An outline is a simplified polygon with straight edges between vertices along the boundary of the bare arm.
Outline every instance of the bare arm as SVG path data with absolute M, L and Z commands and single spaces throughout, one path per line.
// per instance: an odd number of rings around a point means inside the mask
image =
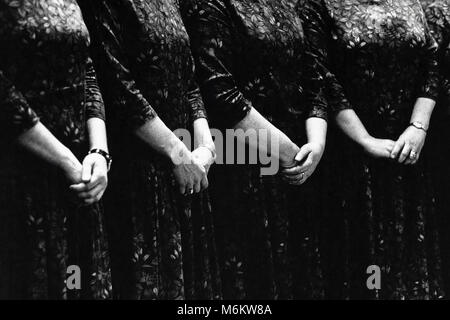
M 20 135 L 17 140 L 18 144 L 26 150 L 52 165 L 62 170 L 71 183 L 78 183 L 81 179 L 81 164 L 72 152 L 65 146 L 39 121 L 35 126 Z
M 435 101 L 429 98 L 418 98 L 415 104 L 411 118 L 411 123 L 415 122 L 419 122 L 421 123 L 427 128 L 429 127 L 432 114 L 435 107 L 436 103 Z
M 266 119 L 254 108 L 252 108 L 246 117 L 242 120 L 234 127 L 235 129 L 252 130 L 256 130 L 258 139 L 257 138 L 256 145 L 250 145 L 250 147 L 257 149 L 271 155 L 280 160 L 281 165 L 284 167 L 292 167 L 295 163 L 295 157 L 300 150 L 289 138 L 289 137 L 277 128 Z M 278 144 L 278 154 L 273 154 L 271 147 L 273 144 L 272 140 Z M 259 130 L 266 130 L 267 134 L 258 134 Z M 255 143 L 251 138 L 249 141 Z
M 186 156 L 189 151 L 184 144 L 165 124 L 159 117 L 156 117 L 135 130 L 135 134 L 155 151 L 169 159 L 170 159 L 173 164 L 177 164 L 181 157 Z
M 380 139 L 372 137 L 367 130 L 356 113 L 353 109 L 344 109 L 337 114 L 336 119 L 338 127 L 352 140 L 362 147 L 366 153 L 375 158 L 389 158 L 394 147 L 395 142 L 389 139 Z
M 358 145 L 364 146 L 365 142 L 370 136 L 364 125 L 356 113 L 353 109 L 346 109 L 339 112 L 336 117 L 336 121 L 338 126 L 351 140 L 355 141 Z
M 308 143 L 313 143 L 318 145 L 323 149 L 324 149 L 326 144 L 327 126 L 327 121 L 321 118 L 312 117 L 306 120 L 306 132 L 308 140 Z
M 195 192 L 199 192 L 203 189 L 207 187 L 206 170 L 192 154 L 185 145 L 164 123 L 159 117 L 156 117 L 135 130 L 135 134 L 157 152 L 167 157 L 171 161 L 174 166 L 174 174 L 179 186 L 180 193 L 185 194 L 191 194 Z
M 195 120 L 193 124 L 194 128 L 194 148 L 193 155 L 205 168 L 208 173 L 210 167 L 214 162 L 216 158 L 216 151 L 214 142 L 212 138 L 208 122 L 206 118 L 200 118 Z M 205 183 L 206 187 L 208 184 L 206 181 Z

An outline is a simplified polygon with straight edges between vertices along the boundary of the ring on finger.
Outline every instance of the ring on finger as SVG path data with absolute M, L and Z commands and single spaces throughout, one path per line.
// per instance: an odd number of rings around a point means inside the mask
M 415 151 L 411 151 L 410 156 L 409 155 L 410 159 L 415 160 L 417 157 L 417 152 Z

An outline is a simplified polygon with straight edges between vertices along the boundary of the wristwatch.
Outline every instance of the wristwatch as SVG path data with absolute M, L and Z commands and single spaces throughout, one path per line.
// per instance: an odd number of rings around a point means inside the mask
M 110 171 L 112 162 L 112 158 L 110 154 L 107 152 L 101 149 L 92 149 L 87 153 L 89 154 L 93 154 L 95 153 L 100 155 L 104 157 L 107 163 L 107 168 L 108 172 Z
M 428 128 L 426 128 L 424 124 L 418 121 L 413 121 L 415 122 L 410 123 L 410 126 L 412 126 L 420 130 L 424 130 L 422 131 L 427 132 Z

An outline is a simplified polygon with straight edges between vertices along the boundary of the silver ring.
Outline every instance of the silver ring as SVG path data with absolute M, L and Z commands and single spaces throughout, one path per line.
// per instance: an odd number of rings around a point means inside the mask
M 414 159 L 413 160 L 417 158 L 417 152 L 413 151 L 411 151 L 410 155 L 410 159 Z
M 302 171 L 301 175 L 300 180 L 303 180 L 305 175 Z

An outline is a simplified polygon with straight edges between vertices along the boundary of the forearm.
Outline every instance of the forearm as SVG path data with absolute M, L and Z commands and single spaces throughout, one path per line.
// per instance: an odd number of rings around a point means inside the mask
M 100 149 L 108 152 L 107 136 L 106 131 L 106 127 L 105 123 L 102 119 L 96 118 L 92 118 L 87 121 L 87 128 L 89 137 L 90 149 Z
M 338 113 L 336 117 L 336 121 L 338 126 L 347 136 L 358 144 L 363 145 L 364 141 L 370 136 L 362 122 L 353 109 L 344 109 Z
M 181 156 L 189 151 L 182 141 L 169 129 L 159 117 L 155 117 L 155 118 L 147 122 L 136 130 L 135 134 L 147 144 L 151 148 L 160 154 L 170 159 L 174 163 Z
M 326 143 L 327 129 L 327 123 L 324 119 L 320 118 L 312 117 L 306 120 L 306 136 L 307 134 L 308 143 L 315 143 L 319 144 L 322 148 L 325 148 Z
M 54 136 L 42 123 L 38 122 L 35 126 L 30 129 L 19 136 L 17 140 L 18 144 L 31 153 L 42 159 L 48 163 L 63 170 L 68 170 L 68 168 L 73 168 L 78 166 L 79 162 L 75 155 Z
M 250 130 L 255 130 L 257 138 L 256 145 L 251 145 L 256 142 L 250 139 L 250 147 L 254 148 L 280 159 L 294 159 L 298 151 L 295 144 L 289 139 L 289 137 L 277 128 L 266 119 L 254 108 L 252 108 L 246 117 L 235 126 L 235 129 L 241 129 L 245 131 Z M 278 146 L 279 154 L 272 154 L 271 146 L 273 145 L 272 139 Z M 259 133 L 265 129 L 266 134 L 261 134 Z
M 214 144 L 207 119 L 203 118 L 200 118 L 195 120 L 193 124 L 194 130 L 194 148 L 198 148 L 200 146 L 206 146 L 209 148 L 213 148 Z
M 415 104 L 411 118 L 411 123 L 415 122 L 419 122 L 425 126 L 427 128 L 429 127 L 430 121 L 435 105 L 436 104 L 434 100 L 427 98 L 418 98 Z

